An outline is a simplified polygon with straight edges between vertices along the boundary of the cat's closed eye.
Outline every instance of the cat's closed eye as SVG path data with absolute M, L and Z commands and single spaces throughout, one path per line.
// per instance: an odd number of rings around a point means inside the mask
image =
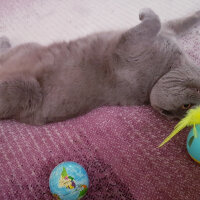
M 184 110 L 189 110 L 187 109 L 191 108 L 192 104 L 184 104 L 184 106 L 183 104 L 181 108 Z

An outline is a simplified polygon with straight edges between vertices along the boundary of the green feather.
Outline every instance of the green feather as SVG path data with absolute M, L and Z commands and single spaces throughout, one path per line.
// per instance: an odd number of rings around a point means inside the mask
M 193 129 L 194 137 L 198 137 L 197 136 L 196 124 L 200 124 L 200 106 L 197 107 L 193 109 L 190 109 L 187 113 L 186 117 L 181 120 L 175 127 L 171 134 L 158 146 L 161 147 L 166 143 L 173 137 L 183 129 L 188 126 L 193 126 Z

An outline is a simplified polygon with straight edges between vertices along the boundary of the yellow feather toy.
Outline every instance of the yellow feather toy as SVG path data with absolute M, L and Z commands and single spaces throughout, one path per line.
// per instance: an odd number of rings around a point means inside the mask
M 188 110 L 188 111 L 185 117 L 177 124 L 172 132 L 159 146 L 160 147 L 161 147 L 166 143 L 179 132 L 186 127 L 191 126 L 193 126 L 193 129 L 194 137 L 197 138 L 197 134 L 196 125 L 199 124 L 200 124 L 200 106 L 197 106 L 196 108 Z

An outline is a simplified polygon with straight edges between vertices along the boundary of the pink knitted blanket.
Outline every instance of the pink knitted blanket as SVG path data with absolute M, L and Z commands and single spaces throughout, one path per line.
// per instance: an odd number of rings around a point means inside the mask
M 33 200 L 31 199 L 43 200 L 52 199 L 48 187 L 48 180 L 51 170 L 59 163 L 65 161 L 74 161 L 83 165 L 88 173 L 90 181 L 90 188 L 88 194 L 85 199 L 90 200 L 132 200 L 136 199 L 141 200 L 154 200 L 158 199 L 169 200 L 199 199 L 200 192 L 200 186 L 199 182 L 200 172 L 199 166 L 191 160 L 187 153 L 185 143 L 187 130 L 176 137 L 161 149 L 156 148 L 159 143 L 169 134 L 176 122 L 169 121 L 153 111 L 150 107 L 143 106 L 141 107 L 106 107 L 95 110 L 84 116 L 64 122 L 48 125 L 41 127 L 34 127 L 17 123 L 13 121 L 1 121 L 0 126 L 0 191 L 0 199 L 5 200 Z

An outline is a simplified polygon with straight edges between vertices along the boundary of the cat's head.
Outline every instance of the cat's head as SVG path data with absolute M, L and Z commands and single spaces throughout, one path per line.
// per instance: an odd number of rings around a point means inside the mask
M 159 79 L 152 89 L 150 96 L 150 102 L 153 108 L 157 110 L 162 114 L 170 118 L 176 118 L 180 119 L 184 116 L 188 109 L 197 105 L 200 104 L 200 68 L 193 65 L 189 65 L 191 66 L 186 66 L 178 67 L 172 70 Z

